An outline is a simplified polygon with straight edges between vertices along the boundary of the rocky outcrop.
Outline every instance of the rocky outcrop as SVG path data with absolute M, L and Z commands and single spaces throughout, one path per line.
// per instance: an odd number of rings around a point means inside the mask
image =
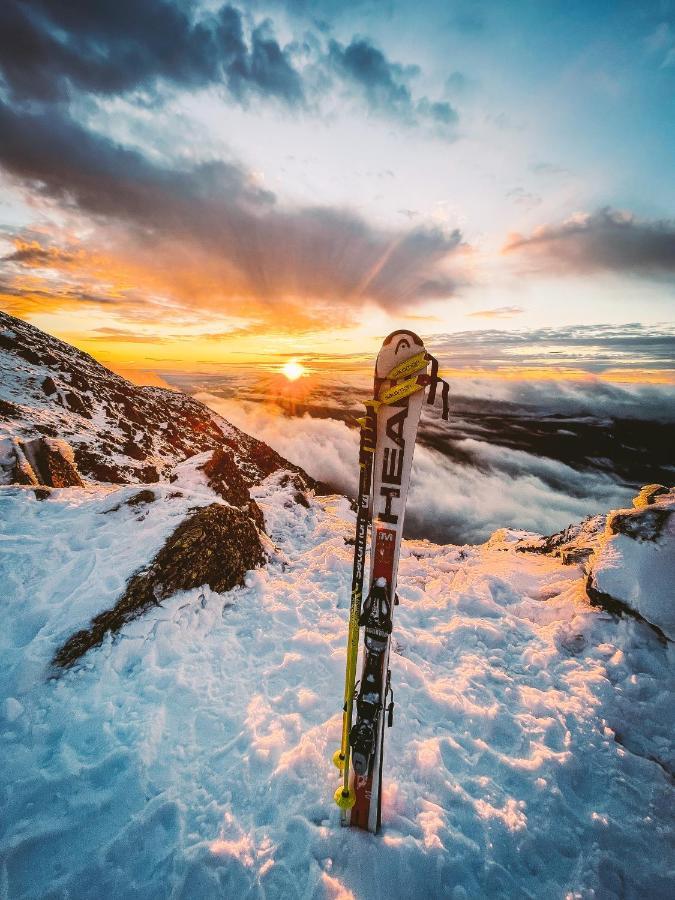
M 10 438 L 3 441 L 0 453 L 0 468 L 2 472 L 2 482 L 9 484 L 31 485 L 58 488 L 77 486 L 81 487 L 84 483 L 76 466 L 72 449 L 66 442 L 50 438 L 41 437 L 25 441 Z
M 77 486 L 81 487 L 84 483 L 76 467 L 72 449 L 66 442 L 50 438 L 41 437 L 21 443 L 20 446 L 37 479 L 37 484 L 58 488 Z
M 637 496 L 632 500 L 634 508 L 639 509 L 651 505 L 656 502 L 657 498 L 661 497 L 669 493 L 669 489 L 663 485 L 657 484 L 651 484 L 643 487 Z
M 208 486 L 228 503 L 233 506 L 241 507 L 248 504 L 250 499 L 249 488 L 238 467 L 232 451 L 224 448 L 216 448 L 207 461 L 201 467 L 207 478 Z
M 675 641 L 675 489 L 654 484 L 643 487 L 632 502 L 632 508 L 615 510 L 604 516 L 594 516 L 548 537 L 526 536 L 515 540 L 516 552 L 542 554 L 560 558 L 563 565 L 579 565 L 584 575 L 586 594 L 591 603 L 618 615 L 628 614 L 653 626 L 665 639 Z M 499 537 L 499 531 L 490 540 Z
M 607 516 L 605 528 L 587 564 L 587 593 L 592 602 L 619 613 L 625 611 L 645 620 L 670 640 L 675 640 L 675 489 L 654 491 L 653 485 L 643 489 L 633 502 L 633 508 L 614 511 Z
M 259 531 L 265 533 L 265 523 L 262 511 L 256 502 L 250 497 L 249 486 L 243 477 L 237 464 L 233 453 L 227 449 L 217 448 L 200 468 L 207 477 L 207 483 L 209 487 L 231 505 L 239 508 L 250 515 Z
M 599 515 L 586 518 L 580 523 L 568 526 L 561 531 L 549 536 L 533 539 L 527 538 L 517 542 L 515 548 L 517 552 L 544 554 L 559 558 L 564 565 L 570 565 L 582 563 L 590 557 L 597 543 L 598 536 L 605 527 L 605 517 Z
M 207 585 L 214 591 L 223 592 L 243 583 L 245 572 L 261 565 L 265 559 L 259 534 L 252 517 L 245 512 L 230 506 L 215 503 L 197 510 L 181 523 L 146 569 L 132 576 L 123 595 L 113 608 L 95 617 L 89 626 L 73 635 L 54 655 L 53 664 L 58 667 L 70 666 L 89 650 L 99 645 L 108 634 L 115 634 L 126 624 L 177 592 Z

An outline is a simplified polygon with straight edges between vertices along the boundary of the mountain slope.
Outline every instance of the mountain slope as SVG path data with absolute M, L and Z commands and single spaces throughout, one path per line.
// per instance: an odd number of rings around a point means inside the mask
M 354 516 L 345 497 L 313 495 L 311 480 L 265 446 L 180 394 L 134 387 L 62 343 L 4 316 L 1 349 L 5 480 L 11 476 L 10 453 L 38 462 L 30 441 L 47 434 L 47 450 L 65 466 L 72 445 L 74 478 L 64 487 L 0 483 L 0 574 L 3 627 L 0 631 L 0 805 L 0 898 L 27 898 L 364 898 L 448 897 L 453 898 L 670 898 L 674 873 L 668 865 L 674 791 L 672 598 L 669 589 L 675 539 L 675 492 L 650 485 L 630 509 L 594 517 L 551 537 L 501 528 L 483 545 L 461 547 L 406 540 L 402 553 L 391 675 L 397 704 L 385 751 L 383 830 L 378 837 L 341 829 L 332 796 L 338 778 L 330 757 L 339 742 Z M 209 517 L 214 509 L 247 523 L 252 550 L 227 583 L 229 526 L 216 536 Z M 125 404 L 142 409 L 132 441 L 148 447 L 142 460 L 125 452 Z M 51 663 L 76 636 L 77 651 L 58 672 Z M 128 614 L 124 602 L 136 592 L 142 602 Z M 183 411 L 182 427 L 165 433 Z M 58 392 L 43 392 L 48 377 Z
M 76 467 L 84 476 L 96 481 L 119 483 L 154 482 L 167 477 L 176 463 L 208 449 L 225 448 L 233 452 L 239 469 L 250 484 L 280 469 L 301 472 L 306 483 L 316 488 L 320 486 L 298 467 L 285 460 L 267 445 L 247 435 L 197 401 L 181 393 L 155 387 L 139 387 L 118 376 L 81 351 L 8 314 L 0 312 L 0 435 L 23 439 L 41 436 L 64 439 L 73 446 Z

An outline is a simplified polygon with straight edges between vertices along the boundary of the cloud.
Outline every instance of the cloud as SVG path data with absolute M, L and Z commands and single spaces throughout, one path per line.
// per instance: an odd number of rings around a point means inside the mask
M 347 46 L 335 40 L 329 41 L 328 60 L 335 72 L 358 89 L 364 97 L 371 111 L 392 117 L 411 125 L 416 124 L 419 120 L 448 129 L 456 125 L 458 118 L 456 111 L 448 101 L 431 101 L 426 96 L 414 101 L 407 81 L 419 73 L 418 66 L 406 66 L 389 60 L 382 51 L 365 38 L 355 36 Z
M 508 318 L 520 315 L 525 311 L 522 307 L 514 306 L 504 306 L 490 309 L 479 310 L 468 314 L 470 317 L 487 318 Z
M 542 198 L 538 195 L 528 191 L 519 186 L 509 190 L 505 193 L 505 197 L 510 200 L 515 204 L 531 210 L 542 203 Z
M 27 267 L 36 267 L 70 262 L 74 260 L 75 255 L 61 248 L 42 244 L 37 240 L 23 240 L 19 238 L 14 240 L 15 250 L 0 259 L 5 263 L 17 263 Z
M 307 320 L 325 317 L 325 306 L 329 303 L 336 318 L 368 302 L 396 311 L 431 298 L 447 298 L 454 293 L 459 276 L 457 253 L 461 246 L 461 233 L 434 227 L 394 231 L 375 227 L 351 211 L 321 207 L 283 208 L 271 192 L 259 186 L 240 164 L 220 160 L 198 164 L 164 165 L 82 127 L 56 106 L 30 115 L 0 103 L 0 164 L 37 196 L 57 201 L 62 208 L 91 220 L 95 236 L 109 254 L 117 246 L 126 266 L 150 272 L 155 290 L 179 291 L 193 304 L 221 308 L 230 301 L 241 306 L 242 297 L 254 300 L 267 320 L 277 307 L 280 319 L 292 320 L 283 304 L 296 305 L 295 325 L 300 314 Z
M 251 93 L 275 96 L 292 105 L 303 101 L 301 78 L 293 66 L 288 52 L 277 43 L 268 20 L 252 29 L 250 37 L 246 36 L 242 14 L 231 5 L 223 5 L 215 13 L 191 16 L 186 6 L 162 0 L 125 0 L 113 3 L 92 3 L 87 0 L 38 0 L 30 5 L 16 0 L 5 0 L 0 6 L 0 69 L 14 98 L 49 101 L 68 99 L 73 88 L 99 95 L 114 95 L 136 90 L 153 91 L 158 79 L 189 88 L 220 82 L 229 88 L 232 95 L 242 101 Z
M 633 490 L 618 483 L 613 474 L 596 471 L 579 471 L 560 461 L 470 438 L 459 440 L 460 454 L 454 456 L 454 442 L 445 430 L 441 450 L 417 441 L 406 518 L 406 535 L 413 537 L 425 537 L 439 542 L 472 543 L 484 541 L 496 528 L 508 526 L 545 533 L 551 533 L 585 516 L 628 503 Z M 343 493 L 354 496 L 357 489 L 358 436 L 356 430 L 333 418 L 289 417 L 268 404 L 220 398 L 208 393 L 198 393 L 197 397 L 239 427 L 265 441 L 284 456 Z
M 581 476 L 565 465 L 549 460 L 547 477 L 542 477 L 540 460 L 527 454 L 521 455 L 519 471 L 507 471 L 502 467 L 493 467 L 488 464 L 481 468 L 461 464 L 425 447 L 417 447 L 415 453 L 405 529 L 410 536 L 425 537 L 440 543 L 478 543 L 484 541 L 499 527 L 510 527 L 546 534 L 553 533 L 589 515 L 605 512 L 608 508 L 626 505 L 634 492 L 619 484 L 610 476 L 597 473 L 585 473 Z M 569 490 L 577 481 L 583 484 L 581 494 Z M 511 454 L 503 448 L 496 448 L 503 458 L 509 459 Z M 550 484 L 552 471 L 557 475 L 558 486 Z
M 366 38 L 356 37 L 346 46 L 333 39 L 322 38 L 316 21 L 301 36 L 284 46 L 277 39 L 271 18 L 255 22 L 251 11 L 244 12 L 229 4 L 211 7 L 160 0 L 123 0 L 114 4 L 92 3 L 87 0 L 35 0 L 31 5 L 17 0 L 6 0 L 0 6 L 0 72 L 11 101 L 69 102 L 78 92 L 101 98 L 135 94 L 137 101 L 156 102 L 165 86 L 192 90 L 216 84 L 227 91 L 231 99 L 245 106 L 258 97 L 274 98 L 291 107 L 307 107 L 325 100 L 334 76 L 364 99 L 369 109 L 412 126 L 423 123 L 449 138 L 459 117 L 448 100 L 414 99 L 407 82 L 421 71 L 418 66 L 395 63 Z
M 279 409 L 262 403 L 223 399 L 209 393 L 196 393 L 195 397 L 219 413 L 230 422 L 269 444 L 286 458 L 305 468 L 312 476 L 328 483 L 339 492 L 354 496 L 358 487 L 358 431 L 333 418 L 313 418 L 308 414 L 298 417 L 286 417 Z
M 570 170 L 557 164 L 545 161 L 533 162 L 529 167 L 529 170 L 536 175 L 547 176 L 559 176 L 568 175 Z
M 523 370 L 530 368 L 549 368 L 554 376 L 556 368 L 573 367 L 581 376 L 585 373 L 601 373 L 606 370 L 637 369 L 672 370 L 675 356 L 675 328 L 671 325 L 645 325 L 638 322 L 618 325 L 570 326 L 508 331 L 493 329 L 434 336 L 434 350 L 443 366 L 506 370 L 511 366 Z
M 527 237 L 517 234 L 509 236 L 503 252 L 522 254 L 537 268 L 572 274 L 611 271 L 650 277 L 671 276 L 675 274 L 675 220 L 641 220 L 631 214 L 604 208 L 592 214 L 579 214 L 558 225 L 543 225 Z

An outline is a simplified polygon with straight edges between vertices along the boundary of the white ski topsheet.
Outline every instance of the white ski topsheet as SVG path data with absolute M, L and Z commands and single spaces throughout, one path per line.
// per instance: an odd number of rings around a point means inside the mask
M 396 533 L 393 567 L 392 599 L 396 588 L 396 578 L 405 511 L 405 506 L 421 409 L 425 399 L 425 391 L 421 389 L 394 405 L 380 407 L 377 416 L 377 441 L 374 459 L 372 505 L 373 539 L 373 552 L 375 548 L 375 527 L 379 523 Z M 396 331 L 387 337 L 376 361 L 376 383 L 383 378 L 396 366 L 424 350 L 423 343 L 417 335 L 409 331 Z M 375 552 L 371 553 L 370 570 L 372 576 L 375 563 Z

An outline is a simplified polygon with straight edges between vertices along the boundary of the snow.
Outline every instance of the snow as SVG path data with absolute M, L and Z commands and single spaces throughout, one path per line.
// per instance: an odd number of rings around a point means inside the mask
M 393 647 L 394 727 L 386 734 L 383 827 L 379 836 L 341 829 L 332 796 L 338 777 L 330 758 L 339 741 L 352 549 L 353 516 L 344 497 L 315 498 L 308 509 L 292 501 L 293 488 L 273 475 L 252 492 L 263 510 L 273 546 L 268 566 L 250 573 L 244 587 L 219 595 L 206 588 L 179 593 L 83 658 L 81 666 L 50 679 L 49 660 L 62 640 L 118 598 L 126 579 L 149 560 L 191 507 L 214 502 L 193 458 L 181 467 L 176 483 L 151 485 L 156 502 L 130 507 L 123 503 L 140 488 L 92 487 L 55 490 L 41 503 L 29 488 L 0 487 L 0 533 L 4 591 L 0 654 L 0 733 L 4 763 L 0 771 L 0 896 L 11 898 L 302 898 L 495 897 L 671 897 L 673 871 L 668 869 L 673 802 L 672 649 L 644 623 L 593 609 L 585 599 L 583 569 L 546 554 L 515 551 L 519 541 L 533 536 L 505 530 L 484 546 L 442 547 L 423 541 L 403 542 Z
M 631 608 L 660 629 L 671 641 L 675 641 L 675 492 L 665 493 L 648 506 L 640 501 L 642 493 L 636 499 L 636 510 L 621 510 L 616 512 L 636 524 L 628 532 L 614 534 L 609 526 L 613 516 L 608 517 L 608 527 L 603 539 L 590 562 L 594 587 Z M 653 535 L 650 520 L 660 513 L 667 517 L 659 534 Z

